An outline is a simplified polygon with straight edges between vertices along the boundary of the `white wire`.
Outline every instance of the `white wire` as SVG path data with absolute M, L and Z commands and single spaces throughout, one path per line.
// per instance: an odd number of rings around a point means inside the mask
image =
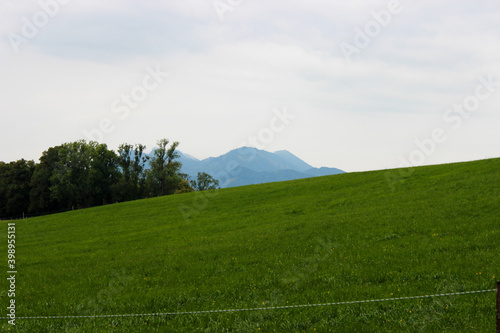
M 16 317 L 16 320 L 21 319 L 81 319 L 86 318 L 90 319 L 99 318 L 113 318 L 122 317 L 120 318 L 133 317 L 160 316 L 186 315 L 236 312 L 257 311 L 261 311 L 281 309 L 291 309 L 313 307 L 329 306 L 353 304 L 372 303 L 376 302 L 405 300 L 452 296 L 482 293 L 495 292 L 496 288 L 495 289 L 487 290 L 439 294 L 431 295 L 415 296 L 379 299 L 372 300 L 350 301 L 330 303 L 325 303 L 302 305 L 293 305 L 281 306 L 267 307 L 251 308 L 231 309 L 196 311 L 161 313 L 139 314 L 107 315 L 68 316 L 47 316 L 25 317 Z M 0 319 L 11 319 L 8 317 L 0 317 Z

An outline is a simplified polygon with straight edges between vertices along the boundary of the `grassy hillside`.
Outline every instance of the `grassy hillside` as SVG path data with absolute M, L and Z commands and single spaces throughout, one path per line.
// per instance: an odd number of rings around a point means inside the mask
M 386 298 L 475 290 L 492 289 L 500 276 L 500 158 L 482 161 L 417 168 L 412 174 L 391 188 L 384 171 L 347 174 L 287 182 L 227 189 L 211 193 L 209 198 L 193 193 L 138 201 L 25 220 L 17 222 L 17 316 L 131 314 L 261 307 Z M 495 293 L 426 299 L 299 309 L 139 318 L 17 320 L 16 331 L 39 332 L 106 332 L 110 331 L 209 332 L 431 332 L 494 332 Z M 7 225 L 2 223 L 0 253 L 7 253 Z M 189 219 L 183 218 L 180 208 L 186 212 L 186 206 L 193 207 Z M 1 291 L 2 307 L 7 307 L 7 292 Z M 3 320 L 0 327 L 7 331 L 7 321 Z

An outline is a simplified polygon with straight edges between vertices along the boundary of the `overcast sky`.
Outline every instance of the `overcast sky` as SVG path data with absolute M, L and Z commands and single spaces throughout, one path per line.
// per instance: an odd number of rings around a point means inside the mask
M 465 161 L 500 156 L 500 2 L 496 0 L 349 1 L 207 0 L 71 0 L 2 0 L 0 4 L 0 160 L 6 162 L 23 158 L 37 160 L 46 148 L 81 139 L 97 139 L 115 150 L 120 143 L 142 143 L 151 149 L 161 137 L 180 142 L 179 150 L 199 158 L 218 156 L 243 145 L 251 145 L 270 151 L 286 149 L 316 167 L 326 166 L 355 171 L 394 168 L 406 163 L 415 165 Z

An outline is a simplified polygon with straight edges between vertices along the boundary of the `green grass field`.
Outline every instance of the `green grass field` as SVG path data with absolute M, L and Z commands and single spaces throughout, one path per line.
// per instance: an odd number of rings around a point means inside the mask
M 203 194 L 193 193 L 137 201 L 24 220 L 16 222 L 16 316 L 59 316 L 156 313 L 263 307 L 362 300 L 492 289 L 500 278 L 500 158 L 480 161 L 418 168 L 391 189 L 383 171 L 357 173 L 228 189 Z M 495 325 L 495 292 L 481 294 L 310 308 L 132 318 L 48 319 L 17 320 L 15 330 L 21 332 L 328 332 L 493 332 Z M 1 226 L 0 252 L 5 254 L 5 276 L 7 271 L 7 225 L 5 221 Z M 3 308 L 6 316 L 8 283 L 4 280 L 1 296 Z M 188 219 L 184 219 L 179 208 L 197 207 Z M 12 329 L 3 319 L 0 326 L 5 331 Z

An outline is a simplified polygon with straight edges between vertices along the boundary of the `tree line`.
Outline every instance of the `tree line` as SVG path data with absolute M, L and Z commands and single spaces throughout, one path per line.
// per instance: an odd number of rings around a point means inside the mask
M 89 142 L 82 140 L 52 147 L 42 153 L 38 163 L 22 159 L 11 163 L 0 162 L 0 218 L 15 217 L 25 214 L 37 215 L 53 212 L 84 208 L 139 199 L 218 188 L 220 182 L 204 172 L 199 173 L 196 180 L 181 172 L 182 163 L 178 160 L 180 156 L 176 149 L 180 142 L 174 142 L 169 145 L 169 140 L 163 139 L 157 142 L 157 147 L 150 158 L 145 152 L 146 146 L 139 144 L 121 144 L 116 152 L 108 149 L 107 145 L 93 141 Z

